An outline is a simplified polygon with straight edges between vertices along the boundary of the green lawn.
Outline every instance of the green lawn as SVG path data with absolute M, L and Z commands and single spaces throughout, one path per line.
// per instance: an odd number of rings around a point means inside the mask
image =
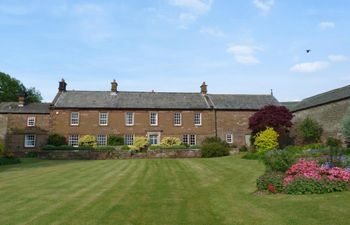
M 350 224 L 350 192 L 303 196 L 273 195 L 258 196 L 253 194 L 255 187 L 255 180 L 264 170 L 263 165 L 256 161 L 244 160 L 236 156 L 212 159 L 169 159 L 149 160 L 145 159 L 92 161 L 54 161 L 27 159 L 21 164 L 0 167 L 0 225 L 19 224 L 33 224 L 37 225 L 60 224 L 176 224 L 250 224 L 279 224 L 324 224 L 328 225 L 337 224 Z

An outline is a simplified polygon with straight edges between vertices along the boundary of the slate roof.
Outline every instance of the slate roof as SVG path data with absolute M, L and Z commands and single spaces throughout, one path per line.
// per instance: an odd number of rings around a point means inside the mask
M 220 94 L 209 94 L 209 97 L 212 101 L 216 109 L 231 109 L 244 110 L 242 109 L 249 110 L 256 110 L 262 108 L 263 106 L 270 105 L 279 105 L 279 102 L 271 95 L 246 95 Z
M 286 107 L 287 108 L 292 111 L 296 105 L 300 103 L 300 101 L 289 101 L 287 102 L 280 102 L 281 105 Z
M 113 93 L 109 91 L 67 91 L 59 93 L 54 102 L 53 107 L 56 108 L 109 108 L 113 109 L 117 108 L 126 109 L 210 109 L 213 105 L 218 109 L 247 109 L 256 110 L 267 104 L 278 104 L 278 101 L 272 95 L 220 95 L 210 94 L 206 97 L 199 93 L 160 92 L 122 92 Z
M 19 107 L 18 104 L 18 102 L 1 102 L 0 105 L 0 113 L 5 113 L 32 114 L 49 114 L 49 111 L 50 103 L 33 103 L 22 106 L 24 107 Z
M 304 99 L 298 104 L 294 107 L 293 106 L 293 111 L 298 111 L 318 106 L 333 102 L 339 101 L 341 100 L 350 98 L 350 85 L 342 87 L 323 93 Z

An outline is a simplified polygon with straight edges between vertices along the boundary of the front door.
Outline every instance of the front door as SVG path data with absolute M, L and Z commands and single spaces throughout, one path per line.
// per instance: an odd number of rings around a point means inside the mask
M 148 133 L 148 138 L 150 145 L 156 145 L 160 144 L 160 134 L 156 132 L 150 132 L 152 133 Z

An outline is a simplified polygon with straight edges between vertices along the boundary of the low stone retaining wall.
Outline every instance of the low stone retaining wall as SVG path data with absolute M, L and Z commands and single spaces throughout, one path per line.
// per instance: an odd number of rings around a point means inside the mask
M 38 151 L 38 157 L 42 159 L 65 160 L 94 160 L 117 159 L 123 159 L 146 158 L 197 158 L 201 157 L 201 150 L 188 150 L 178 150 L 170 151 L 172 150 L 158 151 L 154 151 L 150 150 L 144 153 L 133 153 L 126 151 Z

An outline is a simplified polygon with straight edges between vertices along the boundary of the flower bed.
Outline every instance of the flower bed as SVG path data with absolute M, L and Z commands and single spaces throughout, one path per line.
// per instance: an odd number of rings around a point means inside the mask
M 268 191 L 273 193 L 278 192 L 283 192 L 287 194 L 310 194 L 319 193 L 317 194 L 348 190 L 350 183 L 350 171 L 344 168 L 320 166 L 316 160 L 309 160 L 301 159 L 289 168 L 283 175 L 270 173 L 265 174 L 257 180 L 257 184 L 258 190 L 264 191 Z

